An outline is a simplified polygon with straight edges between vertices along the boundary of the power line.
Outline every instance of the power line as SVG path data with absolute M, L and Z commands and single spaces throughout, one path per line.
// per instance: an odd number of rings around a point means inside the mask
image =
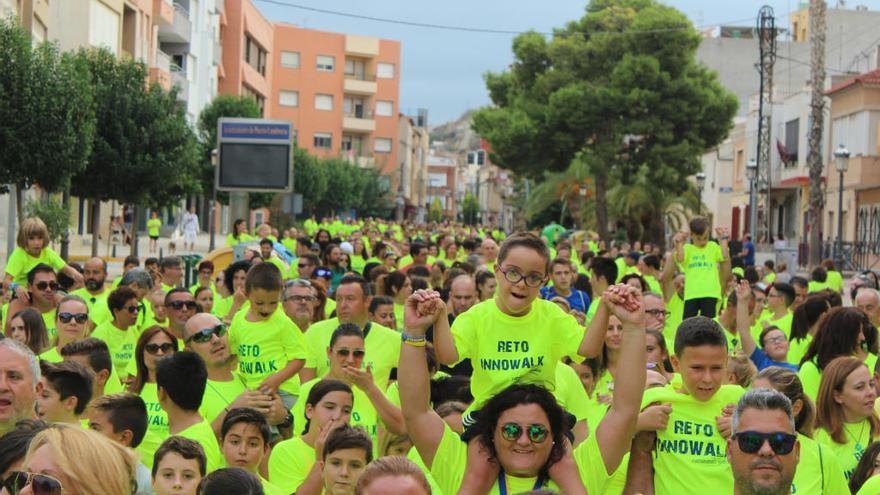
M 553 32 L 529 31 L 506 29 L 497 29 L 469 26 L 449 25 L 407 20 L 386 18 L 320 8 L 278 0 L 255 0 L 264 3 L 318 13 L 369 21 L 423 28 L 453 31 L 490 34 L 518 35 L 529 33 L 534 33 L 546 36 L 553 36 L 558 34 Z M 591 31 L 589 35 L 600 34 L 611 34 L 628 35 L 651 34 L 682 31 L 692 29 L 702 29 L 724 24 L 733 24 L 748 21 L 754 21 L 754 17 L 698 27 L 686 26 L 676 28 L 667 28 L 651 30 L 631 31 Z

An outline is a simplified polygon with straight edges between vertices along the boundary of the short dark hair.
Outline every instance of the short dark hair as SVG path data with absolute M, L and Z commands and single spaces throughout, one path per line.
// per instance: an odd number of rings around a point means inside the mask
M 820 265 L 815 267 L 811 272 L 811 276 L 814 281 L 821 283 L 827 282 L 827 272 L 825 268 Z
M 332 347 L 339 338 L 347 336 L 352 336 L 364 339 L 364 335 L 362 329 L 357 325 L 353 323 L 342 323 L 332 333 L 329 343 L 329 347 Z
M 241 260 L 233 263 L 224 270 L 224 283 L 230 292 L 230 293 L 234 292 L 233 286 L 234 276 L 236 272 L 243 271 L 246 273 L 250 270 L 251 266 L 248 261 Z
M 326 460 L 327 456 L 338 450 L 351 449 L 360 449 L 364 451 L 366 464 L 372 462 L 372 456 L 373 444 L 371 438 L 363 428 L 344 425 L 337 428 L 329 434 L 324 446 L 323 455 L 322 460 Z
M 810 282 L 805 278 L 801 276 L 792 276 L 789 281 L 789 285 L 796 286 L 803 288 L 808 288 Z
M 275 247 L 274 246 L 274 242 L 270 239 L 266 238 L 264 238 L 260 240 L 259 244 L 260 246 L 267 245 Z
M 704 217 L 698 217 L 693 218 L 689 223 L 690 232 L 697 235 L 701 235 L 705 233 L 709 228 L 709 224 L 708 220 Z
M 277 266 L 271 263 L 261 263 L 249 269 L 245 284 L 245 291 L 249 293 L 257 288 L 269 292 L 283 290 L 283 282 L 281 273 Z
M 167 305 L 171 303 L 171 296 L 175 294 L 182 293 L 192 296 L 192 294 L 188 289 L 181 287 L 176 287 L 165 293 L 164 304 Z M 193 298 L 194 300 L 194 295 Z
M 170 400 L 179 407 L 185 410 L 192 411 L 198 410 L 201 405 L 207 381 L 207 369 L 203 360 L 198 354 L 188 351 L 183 351 L 170 354 L 158 360 L 155 373 L 157 386 L 165 390 Z
M 777 291 L 783 297 L 786 306 L 790 306 L 793 302 L 796 296 L 796 294 L 793 286 L 787 283 L 779 282 L 774 282 L 771 287 Z
M 426 250 L 427 246 L 421 242 L 412 242 L 410 245 L 410 255 L 414 257 L 419 255 L 422 250 Z
M 39 420 L 22 420 L 17 422 L 14 428 L 10 430 L 0 438 L 0 473 L 6 472 L 14 465 L 25 458 L 29 446 L 34 437 L 41 431 L 47 427 L 47 424 Z
M 213 262 L 209 260 L 204 260 L 199 263 L 198 267 L 198 271 L 201 271 L 205 269 L 209 269 L 213 272 L 215 270 L 215 266 Z
M 160 272 L 164 272 L 166 268 L 176 267 L 180 267 L 182 263 L 181 258 L 177 256 L 168 256 L 161 259 L 159 266 Z
M 310 237 L 301 235 L 296 238 L 297 245 L 304 245 L 310 247 L 313 241 Z
M 159 263 L 159 259 L 155 257 L 148 257 L 147 259 L 146 257 L 144 264 L 147 265 L 157 265 L 157 267 Z
M 259 430 L 264 443 L 268 445 L 270 438 L 270 427 L 264 415 L 253 408 L 244 407 L 240 407 L 229 410 L 224 419 L 221 426 L 221 441 L 225 438 L 231 428 L 238 423 L 244 423 L 255 426 Z
M 140 261 L 138 256 L 133 255 L 129 255 L 124 258 L 123 266 L 127 266 L 132 265 L 136 267 L 140 266 Z
M 64 400 L 72 396 L 77 398 L 77 403 L 73 412 L 78 415 L 82 414 L 92 397 L 92 391 L 94 375 L 91 371 L 78 362 L 64 361 L 57 363 L 49 363 L 41 360 L 41 373 L 47 384 L 51 386 L 59 395 L 60 399 Z
M 426 278 L 430 276 L 431 272 L 426 265 L 415 265 L 410 268 L 407 273 L 409 276 L 422 277 Z M 442 263 L 439 259 L 435 264 L 436 266 Z
M 309 264 L 317 267 L 321 265 L 321 261 L 319 257 L 313 253 L 305 253 L 299 258 L 306 260 Z
M 717 322 L 709 318 L 702 316 L 696 316 L 684 320 L 679 326 L 675 335 L 674 348 L 674 352 L 677 357 L 681 357 L 686 347 L 713 346 L 717 346 L 727 348 L 727 341 L 723 331 Z
M 344 276 L 343 277 L 338 284 L 337 288 L 342 285 L 353 284 L 359 284 L 363 292 L 363 297 L 370 297 L 372 293 L 369 282 L 361 276 L 356 274 L 349 274 Z
M 108 346 L 105 341 L 92 337 L 79 340 L 66 344 L 60 351 L 61 357 L 78 356 L 87 356 L 89 365 L 95 373 L 106 370 L 112 373 L 112 358 Z
M 37 274 L 44 273 L 51 273 L 56 276 L 57 280 L 57 275 L 55 271 L 52 267 L 47 264 L 43 263 L 39 263 L 28 272 L 27 277 L 28 284 L 31 285 L 33 284 Z
M 130 287 L 121 285 L 108 295 L 107 300 L 107 304 L 111 313 L 111 314 L 115 311 L 123 309 L 126 302 L 132 299 L 137 299 L 137 295 Z
M 498 264 L 502 264 L 512 249 L 516 247 L 524 247 L 534 251 L 544 260 L 544 270 L 545 274 L 549 272 L 551 259 L 550 252 L 546 244 L 538 237 L 533 234 L 526 232 L 519 232 L 508 237 L 501 245 L 498 253 L 497 260 Z
M 610 286 L 616 282 L 618 275 L 618 269 L 615 261 L 610 258 L 604 257 L 596 257 L 592 259 L 590 267 L 596 279 L 604 278 Z
M 132 439 L 130 448 L 137 448 L 141 443 L 147 430 L 148 416 L 145 403 L 140 396 L 130 393 L 118 393 L 100 397 L 91 404 L 93 409 L 107 413 L 107 417 L 113 428 L 113 432 L 117 433 L 127 430 L 132 431 Z
M 371 299 L 368 311 L 371 313 L 375 313 L 379 306 L 388 305 L 393 305 L 393 301 L 390 297 L 384 296 L 376 296 Z
M 243 469 L 235 467 L 228 467 L 219 469 L 210 473 L 201 480 L 196 491 L 198 495 L 224 495 L 233 493 L 237 495 L 262 495 L 265 493 L 260 479 L 255 475 Z
M 198 463 L 200 475 L 205 477 L 206 469 L 206 456 L 203 447 L 197 442 L 188 438 L 175 435 L 167 438 L 162 443 L 156 451 L 153 458 L 152 473 L 152 477 L 155 478 L 158 471 L 159 465 L 166 455 L 170 453 L 175 453 L 186 459 L 190 460 L 195 459 Z
M 328 394 L 334 392 L 343 392 L 347 393 L 353 397 L 353 392 L 350 386 L 339 380 L 324 378 L 313 385 L 306 398 L 306 407 L 309 405 L 315 406 Z M 306 419 L 302 435 L 308 434 L 311 419 L 306 416 Z

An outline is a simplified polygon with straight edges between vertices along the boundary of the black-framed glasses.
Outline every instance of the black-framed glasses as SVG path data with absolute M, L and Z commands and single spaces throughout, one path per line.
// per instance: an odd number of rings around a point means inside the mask
M 527 287 L 536 288 L 540 287 L 544 284 L 546 276 L 538 273 L 530 273 L 523 276 L 518 269 L 511 267 L 499 267 L 499 271 L 503 274 L 505 279 L 512 284 L 516 284 L 524 280 Z
M 797 440 L 797 436 L 789 433 L 781 432 L 764 433 L 752 431 L 737 432 L 733 437 L 741 451 L 748 454 L 755 454 L 761 449 L 765 442 L 769 442 L 769 444 L 774 453 L 778 455 L 787 455 L 792 451 Z
M 175 344 L 165 342 L 161 344 L 150 343 L 145 345 L 144 348 L 146 352 L 152 355 L 157 355 L 160 350 L 163 354 L 167 354 L 172 351 L 177 349 L 176 348 Z
M 526 426 L 515 423 L 506 423 L 501 426 L 501 433 L 503 438 L 509 441 L 517 441 L 525 431 L 529 439 L 533 443 L 540 443 L 544 442 L 549 434 L 548 428 L 543 425 L 537 424 L 528 425 Z
M 205 343 L 210 341 L 215 334 L 219 338 L 220 338 L 227 334 L 227 327 L 222 323 L 213 327 L 205 328 L 189 336 L 185 341 L 187 343 L 191 342 L 200 343 Z
M 9 493 L 14 495 L 19 493 L 23 488 L 30 486 L 34 495 L 61 495 L 63 488 L 61 482 L 55 478 L 47 475 L 18 471 L 13 471 L 6 479 L 2 481 L 2 485 Z
M 354 358 L 363 358 L 365 355 L 365 349 L 357 349 L 351 350 L 346 348 L 342 348 L 335 351 L 338 356 L 345 358 L 349 357 L 349 355 L 353 355 Z
M 132 314 L 136 314 L 140 311 L 140 307 L 137 305 L 132 305 L 125 308 L 128 312 Z
M 38 290 L 43 291 L 50 289 L 53 291 L 57 291 L 61 286 L 55 281 L 48 282 L 46 281 L 41 281 L 37 283 L 36 282 L 35 286 Z
M 180 310 L 185 307 L 188 309 L 193 309 L 193 310 L 197 308 L 197 301 L 171 301 L 166 306 L 171 308 L 175 310 Z
M 77 323 L 82 324 L 86 323 L 88 320 L 88 313 L 76 313 L 62 312 L 58 314 L 58 318 L 61 322 L 66 324 L 71 322 L 71 320 L 75 320 Z

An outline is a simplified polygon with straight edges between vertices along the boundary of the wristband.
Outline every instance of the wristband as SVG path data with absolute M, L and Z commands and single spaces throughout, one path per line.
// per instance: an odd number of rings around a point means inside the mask
M 401 339 L 403 343 L 411 346 L 418 347 L 425 347 L 427 342 L 426 336 L 411 336 L 401 332 Z
M 9 285 L 9 289 L 12 291 L 14 291 L 20 286 L 15 282 L 11 282 Z

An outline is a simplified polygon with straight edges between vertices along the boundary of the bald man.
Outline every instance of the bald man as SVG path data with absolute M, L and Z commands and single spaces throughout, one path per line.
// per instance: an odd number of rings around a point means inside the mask
M 877 290 L 867 287 L 858 288 L 854 301 L 854 305 L 865 312 L 868 316 L 871 322 L 875 327 L 880 326 L 880 294 Z
M 89 332 L 102 323 L 112 320 L 112 315 L 107 304 L 107 299 L 109 295 L 110 291 L 106 289 L 107 265 L 103 259 L 98 257 L 93 257 L 87 261 L 84 265 L 83 277 L 85 286 L 70 293 L 81 297 L 87 302 L 89 313 Z
M 478 300 L 476 284 L 473 278 L 467 274 L 463 274 L 454 278 L 450 284 L 449 299 L 449 304 L 452 318 L 456 317 L 471 308 Z

